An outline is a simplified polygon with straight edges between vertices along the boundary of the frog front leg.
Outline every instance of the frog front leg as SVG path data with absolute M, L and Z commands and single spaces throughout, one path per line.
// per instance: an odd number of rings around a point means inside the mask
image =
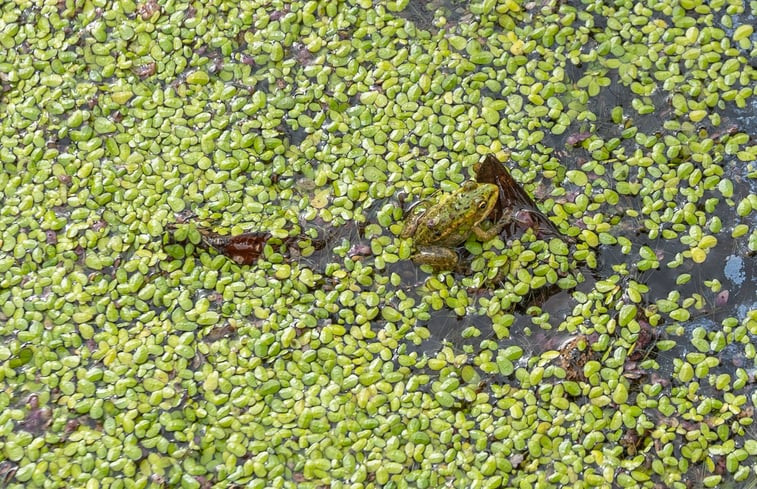
M 412 261 L 417 264 L 421 265 L 425 264 L 433 266 L 437 270 L 451 270 L 457 265 L 458 259 L 458 255 L 453 249 L 437 246 L 421 246 L 417 248 L 416 253 L 411 256 Z
M 486 230 L 482 229 L 479 225 L 475 225 L 472 230 L 478 239 L 482 242 L 488 241 L 500 234 L 505 225 L 512 221 L 512 213 L 506 210 L 498 221 L 490 228 Z

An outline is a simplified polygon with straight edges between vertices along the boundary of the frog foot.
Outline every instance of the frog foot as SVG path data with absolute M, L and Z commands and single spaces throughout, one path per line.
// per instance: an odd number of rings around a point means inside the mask
M 423 246 L 418 248 L 416 253 L 411 256 L 411 260 L 415 263 L 421 265 L 430 265 L 437 270 L 451 270 L 455 268 L 458 262 L 458 255 L 453 249 L 435 246 Z

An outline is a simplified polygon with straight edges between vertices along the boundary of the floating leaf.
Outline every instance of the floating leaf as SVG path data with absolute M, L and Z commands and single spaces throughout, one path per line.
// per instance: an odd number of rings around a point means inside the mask
M 512 177 L 504 165 L 493 154 L 487 154 L 476 169 L 476 181 L 483 183 L 491 183 L 497 185 L 499 189 L 499 195 L 497 205 L 490 215 L 492 221 L 497 222 L 504 215 L 508 213 L 514 215 L 513 224 L 526 229 L 531 227 L 539 236 L 561 236 L 554 224 L 542 213 L 528 194 Z M 509 236 L 513 234 L 514 228 L 506 228 Z

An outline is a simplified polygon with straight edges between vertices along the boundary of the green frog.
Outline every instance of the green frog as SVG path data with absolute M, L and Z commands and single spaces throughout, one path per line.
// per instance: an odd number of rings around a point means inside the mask
M 508 220 L 504 217 L 487 230 L 483 229 L 480 225 L 491 213 L 498 201 L 499 191 L 497 185 L 469 180 L 454 192 L 439 194 L 419 203 L 411 209 L 401 234 L 402 238 L 412 238 L 417 252 L 411 258 L 415 263 L 432 265 L 436 269 L 453 269 L 458 261 L 458 256 L 453 248 L 466 241 L 472 232 L 480 241 L 487 241 L 498 235 Z

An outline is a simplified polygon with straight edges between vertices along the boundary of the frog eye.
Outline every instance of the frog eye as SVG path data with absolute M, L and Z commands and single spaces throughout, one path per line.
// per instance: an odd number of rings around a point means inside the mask
M 478 208 L 481 210 L 485 209 L 485 208 L 487 205 L 487 201 L 485 200 L 480 200 L 478 204 Z

